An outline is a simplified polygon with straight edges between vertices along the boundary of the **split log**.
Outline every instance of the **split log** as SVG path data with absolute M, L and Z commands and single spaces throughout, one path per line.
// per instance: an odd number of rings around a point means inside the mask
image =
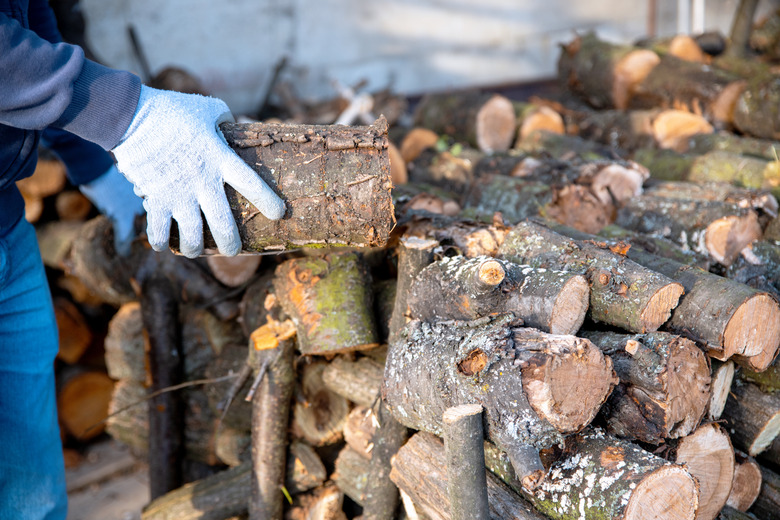
M 708 423 L 701 426 L 694 432 L 680 439 L 673 445 L 669 459 L 675 463 L 684 466 L 698 482 L 699 496 L 699 507 L 696 514 L 696 520 L 713 520 L 730 498 L 732 490 L 732 482 L 735 477 L 735 455 L 728 434 L 717 423 Z
M 778 511 L 780 511 L 780 475 L 762 465 L 761 470 L 762 479 L 761 490 L 759 495 L 750 511 L 759 518 L 764 519 L 771 519 L 776 517 Z
M 448 496 L 444 446 L 441 441 L 431 434 L 422 432 L 414 435 L 401 449 L 393 461 L 393 468 L 391 478 L 411 499 L 417 509 L 428 518 L 440 520 L 448 520 L 455 517 L 450 515 L 450 501 Z M 521 498 L 506 487 L 494 476 L 488 473 L 487 478 L 488 499 L 490 510 L 490 517 L 497 520 L 508 518 L 523 520 L 540 520 L 544 518 Z
M 373 449 L 373 438 L 377 430 L 376 420 L 371 409 L 363 406 L 356 406 L 348 415 L 343 431 L 346 444 L 367 460 L 371 460 L 371 453 Z
M 294 431 L 315 447 L 333 444 L 342 439 L 342 433 L 349 411 L 349 404 L 345 398 L 326 387 L 323 381 L 323 374 L 328 364 L 324 362 L 314 362 L 303 367 L 301 372 L 298 394 L 293 410 L 294 424 Z
M 780 396 L 762 392 L 757 386 L 750 383 L 738 383 L 733 386 L 722 417 L 728 421 L 730 434 L 735 447 L 754 457 L 768 448 L 780 433 Z
M 243 197 L 228 186 L 226 191 L 245 251 L 282 250 L 303 246 L 344 245 L 357 247 L 383 245 L 386 241 L 394 223 L 390 193 L 390 167 L 387 149 L 387 122 L 381 118 L 370 127 L 288 125 L 255 123 L 249 124 L 222 123 L 221 128 L 223 135 L 239 156 L 259 174 L 287 203 L 287 217 L 277 221 L 269 221 Z M 214 240 L 206 233 L 206 248 L 215 248 Z
M 736 455 L 736 465 L 734 469 L 732 489 L 727 501 L 727 505 L 741 511 L 745 512 L 749 510 L 758 497 L 761 490 L 762 480 L 761 468 L 755 460 L 739 452 Z
M 695 479 L 684 467 L 670 463 L 629 442 L 617 439 L 597 429 L 589 429 L 584 432 L 568 437 L 562 454 L 551 466 L 540 486 L 532 493 L 524 491 L 513 474 L 507 454 L 486 444 L 486 461 L 489 469 L 532 503 L 537 509 L 551 519 L 562 520 L 597 517 L 629 519 L 669 518 L 693 520 L 699 505 L 698 486 Z
M 54 309 L 59 341 L 59 347 L 57 358 L 69 364 L 74 364 L 82 357 L 92 342 L 93 336 L 91 330 L 79 308 L 71 301 L 62 297 L 54 298 Z
M 412 285 L 408 299 L 409 317 L 425 321 L 460 320 L 473 320 L 481 317 L 503 313 L 512 313 L 523 320 L 524 326 L 531 327 L 555 334 L 575 334 L 583 323 L 587 310 L 590 293 L 588 283 L 584 276 L 567 272 L 533 268 L 483 256 L 468 259 L 462 256 L 444 258 L 428 266 L 419 273 Z
M 447 484 L 450 507 L 450 515 L 453 520 L 465 520 L 469 519 L 484 520 L 490 519 L 487 488 L 487 477 L 485 468 L 482 406 L 475 404 L 464 404 L 448 408 L 443 415 Z
M 377 400 L 381 385 L 383 369 L 382 365 L 367 357 L 362 357 L 354 361 L 349 360 L 343 357 L 337 357 L 323 368 L 322 381 L 329 390 L 363 407 L 371 408 Z
M 485 409 L 486 436 L 510 453 L 518 474 L 528 488 L 533 490 L 544 473 L 537 451 L 561 443 L 563 434 L 578 431 L 590 422 L 616 382 L 610 361 L 587 340 L 561 335 L 549 335 L 533 329 L 512 327 L 513 315 L 468 322 L 443 322 L 430 324 L 413 320 L 406 328 L 406 336 L 391 346 L 386 365 L 382 392 L 383 398 L 396 418 L 408 427 L 440 434 L 442 430 L 441 417 L 445 409 L 458 404 L 479 402 Z M 572 402 L 570 395 L 583 397 Z
M 312 257 L 305 257 L 288 260 L 277 267 L 274 283 L 277 297 L 286 313 L 290 315 L 298 330 L 298 349 L 304 354 L 332 354 L 373 348 L 379 343 L 373 310 L 370 274 L 361 256 L 352 252 L 341 252 Z
M 636 89 L 647 76 L 662 60 L 651 50 L 611 44 L 598 39 L 595 33 L 591 32 L 583 36 L 579 36 L 568 44 L 564 45 L 558 62 L 558 77 L 571 91 L 579 95 L 595 108 L 610 108 L 627 109 Z
M 723 362 L 715 359 L 710 359 L 711 367 L 711 396 L 707 412 L 707 420 L 712 421 L 716 421 L 720 419 L 724 408 L 734 379 L 735 369 L 734 363 L 731 360 Z
M 728 267 L 737 257 L 743 248 L 763 235 L 757 215 L 752 209 L 739 207 L 735 204 L 713 201 L 686 200 L 649 195 L 644 195 L 633 199 L 620 209 L 616 222 L 620 226 L 642 233 L 668 238 L 682 246 L 710 256 L 716 261 Z
M 433 251 L 438 245 L 437 240 L 423 239 L 412 236 L 405 236 L 400 239 L 398 250 L 398 279 L 396 291 L 396 296 L 389 326 L 388 342 L 393 343 L 407 322 L 408 318 L 408 298 L 413 281 L 424 268 L 433 261 Z
M 682 285 L 631 261 L 618 253 L 589 242 L 571 240 L 537 223 L 523 222 L 514 227 L 500 246 L 499 256 L 510 261 L 542 268 L 564 270 L 586 275 L 591 285 L 589 316 L 594 320 L 620 327 L 631 332 L 648 332 L 656 330 L 667 320 L 683 292 Z
M 610 396 L 602 412 L 612 433 L 622 437 L 659 445 L 667 438 L 678 438 L 690 435 L 700 423 L 710 398 L 710 374 L 706 356 L 692 341 L 664 332 L 630 335 L 608 332 L 585 331 L 579 335 L 588 339 L 610 357 L 620 382 Z
M 57 394 L 57 405 L 59 421 L 65 432 L 82 441 L 86 441 L 95 437 L 104 431 L 105 427 L 103 421 L 107 418 L 114 383 L 104 372 L 95 370 L 87 370 L 77 367 L 71 367 L 59 375 Z
M 240 255 L 233 257 L 227 257 L 219 255 L 211 255 L 206 257 L 206 261 L 214 278 L 229 287 L 238 287 L 249 281 L 256 272 L 262 257 L 258 255 Z
M 433 130 L 436 134 L 445 134 L 460 142 L 465 142 L 487 153 L 506 151 L 511 147 L 516 133 L 517 125 L 514 106 L 510 100 L 497 94 L 470 92 L 468 93 L 432 95 L 425 96 L 417 107 L 414 118 L 416 125 Z

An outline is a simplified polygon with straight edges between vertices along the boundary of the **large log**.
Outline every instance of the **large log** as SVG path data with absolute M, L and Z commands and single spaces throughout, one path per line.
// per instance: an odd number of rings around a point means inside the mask
M 616 381 L 610 362 L 590 341 L 570 336 L 545 334 L 534 329 L 512 327 L 512 314 L 467 322 L 410 322 L 403 338 L 391 346 L 388 354 L 382 391 L 383 398 L 396 418 L 408 427 L 440 434 L 442 430 L 442 414 L 450 406 L 475 402 L 483 405 L 487 437 L 510 453 L 518 474 L 529 490 L 537 484 L 544 471 L 537 451 L 562 442 L 562 435 L 580 430 L 591 421 Z

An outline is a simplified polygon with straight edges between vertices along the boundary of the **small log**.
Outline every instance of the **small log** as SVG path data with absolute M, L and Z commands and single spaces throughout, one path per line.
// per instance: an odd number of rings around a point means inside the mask
M 763 235 L 757 215 L 753 210 L 722 202 L 713 201 L 685 200 L 648 195 L 643 195 L 630 201 L 620 209 L 616 222 L 620 226 L 642 233 L 668 238 L 682 246 L 710 256 L 714 260 L 725 266 L 729 266 L 737 257 L 743 248 Z
M 490 519 L 487 488 L 487 479 L 485 467 L 482 406 L 477 404 L 465 404 L 448 408 L 443 415 L 446 470 L 451 517 L 454 520 L 465 520 L 470 519 L 485 520 Z
M 696 520 L 713 520 L 730 498 L 732 490 L 732 482 L 735 477 L 735 455 L 728 435 L 722 427 L 715 423 L 708 423 L 701 426 L 694 432 L 675 443 L 671 452 L 670 460 L 685 467 L 698 482 L 699 494 L 699 506 L 696 516 Z
M 356 406 L 348 415 L 343 431 L 346 444 L 362 456 L 365 460 L 370 460 L 373 449 L 373 439 L 377 430 L 376 419 L 371 409 L 363 406 Z
M 528 153 L 545 153 L 559 159 L 569 159 L 573 156 L 579 156 L 589 159 L 604 159 L 613 158 L 615 154 L 608 146 L 573 135 L 562 135 L 547 131 L 539 130 L 533 132 L 515 144 L 515 150 Z
M 389 326 L 388 342 L 393 343 L 407 322 L 408 312 L 408 300 L 410 289 L 415 278 L 425 267 L 433 261 L 433 249 L 439 245 L 436 240 L 418 238 L 411 236 L 403 236 L 399 242 L 398 255 L 398 279 L 396 291 L 396 296 Z
M 285 487 L 290 494 L 294 495 L 308 491 L 322 485 L 327 479 L 327 474 L 326 469 L 319 456 L 311 446 L 305 443 L 298 441 L 294 441 L 290 443 L 285 474 Z
M 314 362 L 303 367 L 302 371 L 298 397 L 293 409 L 294 425 L 294 431 L 315 447 L 336 443 L 342 439 L 342 433 L 349 411 L 349 404 L 345 398 L 326 387 L 323 381 L 323 374 L 328 364 L 324 362 Z
M 365 357 L 352 361 L 344 357 L 337 357 L 326 365 L 322 373 L 322 381 L 329 390 L 361 406 L 369 408 L 376 402 L 381 386 L 383 367 L 372 359 Z
M 223 135 L 239 156 L 287 202 L 287 217 L 277 221 L 269 221 L 243 197 L 230 187 L 225 188 L 245 251 L 282 250 L 303 246 L 344 245 L 359 247 L 384 245 L 394 224 L 390 191 L 391 185 L 386 120 L 381 118 L 369 127 L 335 125 L 330 126 L 289 125 L 256 123 L 246 124 L 222 123 L 221 128 Z M 207 232 L 205 239 L 206 247 L 214 249 L 215 244 Z M 296 160 L 285 160 L 288 155 Z
M 104 342 L 106 367 L 108 375 L 115 380 L 129 380 L 141 383 L 147 382 L 148 376 L 146 362 L 145 343 L 140 302 L 130 302 L 122 305 L 109 322 L 107 335 Z
M 60 220 L 69 221 L 82 221 L 86 220 L 93 207 L 91 202 L 79 191 L 72 190 L 60 192 L 55 199 L 55 209 Z
M 21 193 L 29 197 L 41 199 L 59 193 L 65 186 L 67 182 L 66 169 L 65 164 L 52 152 L 45 148 L 39 148 L 38 159 L 33 175 L 17 181 L 16 184 Z
M 517 125 L 514 107 L 511 101 L 501 95 L 487 93 L 472 92 L 459 94 L 426 95 L 418 106 L 415 113 L 415 124 L 431 130 L 438 134 L 445 134 L 460 142 L 465 142 L 487 153 L 506 151 L 511 147 L 515 136 Z
M 715 359 L 711 359 L 711 395 L 706 418 L 710 421 L 716 421 L 720 419 L 728 397 L 729 392 L 731 388 L 735 372 L 735 366 L 731 360 L 723 362 Z
M 667 438 L 685 437 L 695 430 L 704 415 L 710 396 L 710 374 L 706 356 L 692 341 L 668 333 L 658 332 L 639 335 L 629 335 L 610 332 L 582 332 L 580 336 L 590 340 L 611 358 L 620 382 L 602 410 L 611 432 L 619 436 L 659 445 Z
M 556 334 L 575 334 L 582 324 L 587 311 L 590 293 L 588 283 L 584 276 L 567 272 L 533 268 L 483 256 L 468 259 L 462 256 L 446 257 L 428 266 L 419 273 L 412 285 L 408 300 L 409 313 L 412 318 L 425 321 L 458 320 L 471 320 L 490 315 L 510 312 L 522 319 L 525 326 Z
M 251 279 L 256 272 L 261 261 L 262 256 L 256 255 L 240 255 L 233 257 L 228 257 L 217 255 L 210 255 L 205 258 L 213 277 L 228 287 L 239 287 Z
M 765 467 L 761 466 L 762 483 L 760 492 L 750 511 L 759 518 L 766 519 L 771 519 L 776 517 L 777 513 L 780 509 L 780 475 Z
M 738 383 L 733 386 L 722 417 L 727 420 L 730 434 L 735 447 L 754 457 L 768 448 L 780 433 L 780 396 L 764 393 L 757 386 L 750 383 Z
M 693 135 L 687 141 L 687 147 L 679 151 L 697 155 L 703 155 L 712 151 L 723 151 L 733 154 L 751 156 L 771 161 L 775 159 L 775 152 L 778 141 L 739 135 L 724 131 Z
M 688 200 L 722 202 L 736 205 L 742 208 L 751 208 L 760 214 L 764 214 L 773 217 L 777 216 L 779 207 L 777 199 L 767 190 L 747 189 L 720 182 L 670 182 L 655 183 L 644 191 L 645 195 L 666 198 Z
M 424 150 L 434 147 L 439 140 L 439 135 L 435 132 L 429 129 L 420 127 L 415 127 L 406 134 L 401 142 L 399 150 L 404 161 L 407 163 L 414 161 Z
M 546 104 L 515 102 L 514 105 L 517 116 L 518 130 L 518 140 L 522 140 L 535 131 L 546 131 L 559 134 L 565 134 L 565 125 L 561 114 Z
M 378 343 L 378 336 L 373 313 L 370 274 L 361 257 L 357 253 L 343 252 L 313 257 L 305 257 L 288 260 L 277 267 L 274 283 L 277 297 L 286 313 L 290 315 L 298 330 L 298 348 L 304 354 L 332 354 L 374 348 Z
M 516 328 L 511 325 L 512 315 L 492 319 L 485 318 L 471 322 L 443 322 L 430 324 L 413 320 L 406 328 L 406 337 L 391 346 L 388 354 L 382 391 L 383 398 L 395 417 L 408 427 L 438 434 L 442 432 L 441 414 L 451 406 L 469 402 L 481 404 L 485 408 L 486 436 L 510 453 L 518 474 L 528 488 L 533 489 L 544 472 L 537 451 L 562 442 L 562 434 L 578 431 L 590 422 L 616 382 L 609 360 L 587 340 L 561 335 L 549 335 L 533 329 Z M 572 401 L 569 395 L 578 395 L 583 398 Z
M 93 336 L 90 328 L 78 307 L 71 301 L 62 297 L 54 298 L 54 308 L 59 340 L 59 347 L 57 358 L 68 364 L 74 364 L 82 357 L 92 342 Z
M 537 223 L 523 222 L 514 227 L 500 246 L 499 256 L 512 262 L 550 269 L 565 270 L 585 275 L 591 285 L 589 316 L 594 320 L 617 326 L 632 332 L 647 332 L 657 330 L 669 317 L 683 292 L 682 285 L 637 264 L 617 253 L 588 242 L 571 240 Z
M 367 483 L 369 466 L 363 456 L 351 447 L 347 445 L 339 453 L 335 462 L 335 469 L 331 478 L 344 493 L 348 497 L 361 506 L 365 505 L 365 490 Z
M 728 506 L 743 512 L 747 512 L 759 496 L 761 490 L 762 480 L 761 468 L 755 460 L 739 452 L 736 455 L 737 462 L 734 469 L 732 486 L 727 502 Z
M 417 508 L 428 518 L 447 520 L 454 517 L 450 515 L 450 502 L 448 494 L 448 482 L 445 463 L 445 450 L 441 441 L 431 434 L 421 432 L 414 435 L 401 449 L 393 461 L 391 478 L 412 500 Z M 497 520 L 507 518 L 523 520 L 541 520 L 543 517 L 521 498 L 501 483 L 491 474 L 487 474 L 487 487 L 490 518 Z
M 289 511 L 285 518 L 292 520 L 346 520 L 347 518 L 343 511 L 343 505 L 344 493 L 336 486 L 331 483 L 317 489 L 308 494 L 296 497 L 296 503 L 300 504 Z
M 294 354 L 295 344 L 290 338 L 277 335 L 272 323 L 264 327 L 271 330 L 258 329 L 273 337 L 272 347 L 261 350 L 257 349 L 258 342 L 250 349 L 249 363 L 255 373 L 255 377 L 262 377 L 258 391 L 252 399 L 252 450 L 251 487 L 249 503 L 249 516 L 251 520 L 281 520 L 283 513 L 284 496 L 281 488 L 285 481 L 285 472 L 287 465 L 287 435 L 289 423 L 290 407 L 295 381 Z
M 106 374 L 100 371 L 82 369 L 78 367 L 71 367 L 59 375 L 57 395 L 57 405 L 59 421 L 65 431 L 76 439 L 84 441 L 90 440 L 103 432 L 105 428 L 103 422 L 107 417 L 113 389 L 115 384 Z

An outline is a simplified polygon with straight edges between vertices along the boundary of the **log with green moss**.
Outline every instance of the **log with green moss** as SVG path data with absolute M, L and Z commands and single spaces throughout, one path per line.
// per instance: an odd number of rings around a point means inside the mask
M 701 155 L 713 151 L 722 151 L 759 158 L 771 161 L 776 160 L 780 151 L 780 142 L 774 140 L 762 139 L 748 136 L 744 136 L 724 131 L 720 131 L 712 133 L 702 133 L 691 136 L 687 141 L 687 145 L 683 151 L 695 155 Z
M 679 438 L 690 434 L 699 424 L 705 412 L 710 396 L 710 372 L 706 356 L 693 342 L 682 337 L 662 332 L 632 335 L 609 332 L 585 331 L 579 335 L 590 340 L 611 358 L 620 382 L 602 409 L 602 413 L 611 432 L 623 438 L 636 439 L 646 443 L 659 444 L 670 438 Z
M 499 313 L 512 313 L 523 320 L 524 326 L 531 327 L 556 334 L 575 334 L 583 323 L 588 306 L 590 290 L 585 276 L 573 273 L 528 267 L 484 256 L 468 259 L 464 255 L 444 258 L 428 266 L 419 273 L 412 286 L 408 302 L 410 317 L 424 321 L 459 320 L 471 320 Z
M 683 293 L 683 286 L 663 275 L 650 270 L 626 258 L 618 247 L 615 251 L 587 241 L 575 241 L 535 222 L 526 221 L 517 225 L 509 232 L 499 250 L 500 257 L 521 264 L 550 269 L 565 270 L 586 275 L 591 285 L 589 316 L 594 320 L 616 326 L 628 331 L 641 333 L 655 331 L 668 319 Z
M 391 346 L 388 356 L 382 390 L 383 398 L 396 418 L 410 428 L 442 434 L 442 412 L 454 405 L 479 402 L 485 409 L 486 436 L 510 453 L 517 472 L 529 489 L 537 485 L 544 471 L 537 450 L 548 448 L 562 441 L 562 434 L 578 431 L 591 421 L 616 381 L 609 361 L 588 341 L 571 336 L 546 334 L 537 330 L 512 326 L 514 315 L 504 315 L 472 321 L 448 321 L 433 323 L 414 321 L 407 325 L 404 336 Z

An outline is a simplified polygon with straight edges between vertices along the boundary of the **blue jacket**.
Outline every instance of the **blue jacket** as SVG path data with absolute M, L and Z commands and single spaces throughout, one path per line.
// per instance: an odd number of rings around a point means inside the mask
M 37 149 L 43 130 L 47 129 L 44 139 L 67 165 L 71 181 L 77 184 L 88 182 L 106 171 L 112 162 L 106 151 L 116 146 L 127 129 L 134 114 L 140 93 L 140 79 L 129 72 L 113 70 L 86 59 L 80 47 L 62 43 L 53 14 L 46 0 L 0 0 L 0 237 L 23 216 L 23 200 L 14 182 L 33 173 L 37 159 Z

